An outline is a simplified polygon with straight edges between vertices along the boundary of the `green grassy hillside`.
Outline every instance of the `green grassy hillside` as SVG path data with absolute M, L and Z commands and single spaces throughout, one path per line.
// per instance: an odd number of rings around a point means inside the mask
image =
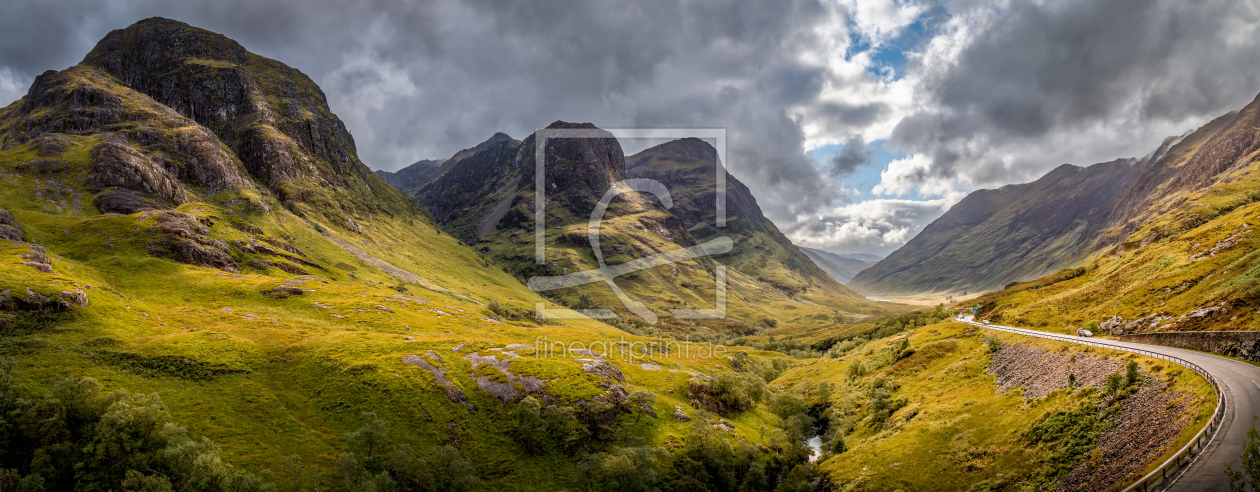
M 608 266 L 726 238 L 733 239 L 733 251 L 655 267 L 617 277 L 620 290 L 652 312 L 655 321 L 629 311 L 604 282 L 546 292 L 548 299 L 574 309 L 610 308 L 621 318 L 609 322 L 632 332 L 718 340 L 755 333 L 780 324 L 834 326 L 848 317 L 887 314 L 905 309 L 895 304 L 871 302 L 828 277 L 763 217 L 748 189 L 732 177 L 728 182 L 728 225 L 722 228 L 714 227 L 714 149 L 704 142 L 683 140 L 655 147 L 628 159 L 622 156 L 620 145 L 609 133 L 606 138 L 560 139 L 547 143 L 546 263 L 536 264 L 534 211 L 535 203 L 535 134 L 522 141 L 494 139 L 452 158 L 432 181 L 414 194 L 417 200 L 447 232 L 470 243 L 523 282 L 534 276 L 558 276 L 599 267 L 587 231 L 591 211 L 611 183 L 630 178 L 648 178 L 664 183 L 670 191 L 671 208 L 645 194 L 621 195 L 610 203 L 600 230 L 600 249 Z M 716 309 L 718 265 L 727 267 L 727 310 L 725 319 L 688 319 L 674 316 L 671 309 Z M 600 132 L 593 125 L 556 122 L 551 127 Z
M 1122 243 L 1096 256 L 1084 266 L 1015 285 L 977 299 L 986 317 L 1025 326 L 1061 329 L 1102 324 L 1104 334 L 1178 330 L 1253 330 L 1260 325 L 1260 257 L 1256 256 L 1260 248 L 1253 225 L 1260 210 L 1260 163 L 1254 163 L 1221 176 L 1216 184 L 1178 199 L 1176 208 L 1135 230 Z
M 1083 168 L 1063 165 L 1035 182 L 972 193 L 899 250 L 853 279 L 851 285 L 863 292 L 883 294 L 937 293 L 942 294 L 996 290 L 1013 281 L 1024 282 L 1062 269 L 1088 265 L 1095 256 L 1185 233 L 1216 215 L 1207 215 L 1224 204 L 1237 205 L 1247 200 L 1251 189 L 1229 185 L 1245 178 L 1260 149 L 1256 126 L 1260 123 L 1260 99 L 1240 110 L 1225 115 L 1183 136 L 1170 138 L 1143 159 L 1125 159 Z M 1204 193 L 1217 193 L 1219 205 L 1203 202 Z M 1212 208 L 1202 212 L 1190 208 L 1206 205 Z M 1197 223 L 1186 222 L 1191 215 Z
M 250 54 L 228 39 L 172 21 L 154 19 L 113 33 L 81 65 L 39 76 L 26 97 L 0 110 L 0 414 L 0 487 L 61 490 L 463 490 L 618 488 L 633 480 L 676 489 L 694 482 L 757 490 L 808 481 L 801 440 L 784 433 L 782 419 L 767 411 L 767 384 L 791 363 L 775 353 L 750 350 L 738 374 L 713 345 L 637 336 L 591 319 L 546 321 L 533 318 L 533 305 L 547 302 L 478 252 L 437 227 L 405 198 L 359 164 L 351 142 L 308 79 L 285 66 Z M 242 100 L 207 98 L 214 112 L 175 103 L 190 86 L 215 86 L 232 77 L 244 88 Z
M 829 356 L 802 363 L 773 383 L 794 390 L 814 409 L 810 414 L 825 424 L 818 467 L 838 490 L 1102 490 L 1148 472 L 1182 446 L 1207 422 L 1216 402 L 1210 386 L 1200 377 L 1159 360 L 1012 335 L 988 333 L 966 325 L 945 322 L 917 328 L 904 334 L 870 341 L 860 337 L 834 343 Z M 1060 375 L 1029 360 L 1013 371 L 1034 374 L 1027 380 L 1062 379 L 1048 387 L 1003 386 L 1012 369 L 992 363 L 1005 350 L 1018 352 L 1015 362 L 1032 357 L 1079 361 Z M 1128 434 L 1124 440 L 1106 438 L 1151 415 L 1151 411 L 1181 425 L 1159 437 Z M 1136 384 L 1126 385 L 1123 375 L 1127 361 L 1135 362 Z M 1087 372 L 1085 362 L 1118 368 Z M 1157 410 L 1144 403 L 1155 398 L 1162 403 Z

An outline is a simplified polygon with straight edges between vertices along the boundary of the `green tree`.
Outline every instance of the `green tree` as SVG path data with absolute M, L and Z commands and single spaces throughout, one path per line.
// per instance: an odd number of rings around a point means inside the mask
M 657 398 L 656 394 L 645 390 L 641 390 L 630 393 L 627 401 L 632 411 L 636 414 L 636 418 L 635 422 L 637 423 L 643 414 L 652 412 L 652 407 L 656 402 Z
M 128 470 L 121 485 L 123 491 L 128 492 L 172 492 L 173 489 L 169 480 L 159 475 L 146 475 L 134 470 Z
M 601 457 L 598 461 L 598 469 L 603 490 L 634 492 L 655 490 L 655 486 L 658 481 L 657 460 L 652 449 L 645 447 L 633 447 L 631 448 L 619 448 Z
M 350 447 L 367 463 L 373 462 L 382 456 L 390 440 L 389 428 L 390 424 L 377 416 L 375 412 L 368 411 L 361 414 L 366 423 L 356 431 L 346 434 L 346 440 Z
M 804 413 L 808 408 L 806 402 L 799 396 L 790 392 L 784 391 L 773 395 L 769 403 L 769 407 L 770 411 L 781 418 L 785 419 L 799 413 Z
M 84 464 L 90 469 L 89 480 L 106 483 L 116 486 L 128 470 L 146 470 L 154 467 L 157 454 L 166 446 L 167 438 L 163 434 L 172 423 L 172 419 L 165 406 L 157 395 L 129 394 L 122 392 L 116 392 L 106 397 L 112 401 L 95 425 L 93 440 L 84 449 L 85 459 Z
M 531 396 L 521 400 L 518 404 L 514 415 L 515 433 L 516 440 L 530 453 L 536 455 L 541 453 L 545 442 L 546 430 L 546 425 L 541 415 L 541 405 L 539 401 Z
M 846 376 L 849 381 L 854 381 L 866 375 L 867 370 L 860 360 L 854 360 L 846 370 Z
M 299 455 L 294 455 L 287 456 L 283 464 L 284 474 L 283 490 L 286 492 L 298 492 L 305 491 L 312 479 L 310 468 L 305 465 Z
M 578 419 L 575 411 L 571 407 L 560 405 L 550 405 L 543 409 L 542 416 L 546 426 L 548 438 L 557 448 L 566 452 L 572 451 L 587 439 L 590 435 L 590 430 Z
M 432 490 L 455 492 L 461 492 L 472 489 L 478 484 L 478 480 L 469 462 L 461 456 L 455 448 L 448 446 L 442 446 L 435 449 L 431 458 L 427 460 L 432 474 Z

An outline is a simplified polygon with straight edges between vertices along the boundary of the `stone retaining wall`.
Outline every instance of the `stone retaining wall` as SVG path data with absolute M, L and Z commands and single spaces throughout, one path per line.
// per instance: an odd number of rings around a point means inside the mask
M 1208 332 L 1170 332 L 1123 335 L 1119 337 L 1120 341 L 1141 343 L 1189 349 L 1237 357 L 1256 362 L 1260 362 L 1260 331 L 1210 331 Z

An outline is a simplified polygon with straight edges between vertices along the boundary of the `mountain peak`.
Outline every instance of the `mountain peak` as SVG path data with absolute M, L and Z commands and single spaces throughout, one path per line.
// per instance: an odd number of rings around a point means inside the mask
M 250 53 L 238 43 L 223 35 L 171 19 L 155 17 L 139 21 L 125 28 L 111 31 L 84 57 L 82 64 L 103 68 L 131 86 L 145 78 L 177 69 L 188 60 L 214 61 L 242 65 L 250 61 Z
M 282 63 L 251 53 L 229 37 L 177 21 L 156 16 L 110 32 L 86 55 L 80 65 L 109 73 L 129 88 L 147 96 L 212 131 L 219 140 L 235 151 L 249 173 L 280 195 L 284 201 L 304 201 L 315 188 L 358 189 L 363 182 L 370 194 L 393 193 L 358 158 L 354 140 L 342 121 L 330 110 L 324 93 L 307 75 Z M 374 208 L 382 201 L 360 196 L 353 200 L 361 208 Z M 384 201 L 405 203 L 400 194 Z

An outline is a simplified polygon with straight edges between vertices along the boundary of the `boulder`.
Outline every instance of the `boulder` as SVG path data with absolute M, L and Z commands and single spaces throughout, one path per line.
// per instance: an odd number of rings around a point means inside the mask
M 23 265 L 33 268 L 41 273 L 50 274 L 54 273 L 50 265 L 45 263 L 25 262 L 24 261 Z
M 305 291 L 298 287 L 287 285 L 280 285 L 262 293 L 274 299 L 286 299 L 295 295 L 304 295 Z
M 677 422 L 687 422 L 691 420 L 691 418 L 680 406 L 676 405 L 675 410 L 672 415 L 673 419 Z
M 615 381 L 621 384 L 625 382 L 624 376 L 617 367 L 613 365 L 606 360 L 600 359 L 575 359 L 580 362 L 585 373 L 597 376 L 609 381 Z
M 60 292 L 59 297 L 65 302 L 72 305 L 80 307 L 86 307 L 90 303 L 86 292 L 80 289 L 73 289 Z

